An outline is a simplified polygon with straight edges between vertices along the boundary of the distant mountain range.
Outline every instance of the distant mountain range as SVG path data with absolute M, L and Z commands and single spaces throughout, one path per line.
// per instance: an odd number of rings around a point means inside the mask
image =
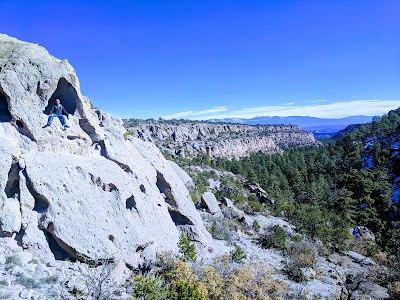
M 212 119 L 211 118 L 210 122 L 222 122 L 242 124 L 251 125 L 262 125 L 285 124 L 291 124 L 298 125 L 301 129 L 313 132 L 322 134 L 327 133 L 334 133 L 339 131 L 343 129 L 352 124 L 361 124 L 371 122 L 373 117 L 369 116 L 354 116 L 342 118 L 334 119 L 321 118 L 311 117 L 297 116 L 281 117 L 275 116 L 271 117 L 265 116 L 259 116 L 261 117 L 250 118 L 252 119 L 238 118 Z

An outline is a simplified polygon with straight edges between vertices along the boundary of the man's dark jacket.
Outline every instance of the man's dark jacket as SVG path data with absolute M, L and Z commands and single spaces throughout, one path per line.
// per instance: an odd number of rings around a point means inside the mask
M 50 113 L 51 114 L 56 114 L 60 115 L 64 113 L 66 115 L 68 115 L 68 113 L 62 105 L 61 104 L 59 105 L 54 105 L 51 110 Z

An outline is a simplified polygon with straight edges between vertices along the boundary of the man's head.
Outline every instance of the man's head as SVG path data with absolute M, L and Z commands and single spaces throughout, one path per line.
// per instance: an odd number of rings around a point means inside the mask
M 61 103 L 60 99 L 56 99 L 55 101 L 56 105 L 59 105 Z

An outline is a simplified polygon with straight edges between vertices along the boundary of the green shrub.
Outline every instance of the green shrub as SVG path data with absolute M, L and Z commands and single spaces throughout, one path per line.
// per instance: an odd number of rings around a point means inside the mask
M 215 258 L 214 261 L 204 264 L 189 264 L 175 258 L 167 259 L 163 258 L 164 265 L 158 269 L 157 273 L 164 281 L 167 285 L 169 293 L 164 299 L 189 300 L 189 299 L 220 300 L 230 299 L 235 300 L 254 299 L 283 299 L 283 295 L 287 289 L 287 285 L 283 282 L 272 277 L 271 270 L 261 263 L 249 265 L 244 264 L 242 265 L 234 264 L 229 256 L 225 255 Z
M 211 234 L 214 239 L 230 241 L 231 239 L 231 233 L 229 229 L 229 228 L 217 220 L 213 220 L 210 226 L 209 225 L 209 230 Z
M 306 278 L 303 272 L 300 267 L 299 267 L 294 264 L 289 264 L 284 268 L 284 272 L 288 277 L 289 279 L 299 283 L 301 283 L 306 281 Z
M 205 286 L 198 281 L 198 277 L 194 274 L 190 264 L 178 259 L 174 258 L 166 259 L 164 266 L 157 271 L 157 273 L 164 281 L 168 286 L 168 295 L 164 299 L 188 300 L 191 299 L 206 300 L 207 290 Z
M 39 283 L 35 278 L 26 276 L 20 273 L 16 275 L 18 276 L 17 277 L 16 282 L 25 287 L 29 289 L 36 288 L 39 286 Z
M 203 294 L 200 289 L 200 285 L 197 283 L 192 283 L 185 280 L 180 279 L 174 283 L 173 288 L 170 292 L 168 299 L 175 300 L 206 300 L 206 297 L 203 296 Z
M 374 242 L 372 240 L 370 243 L 368 243 L 366 251 L 367 249 L 367 256 L 369 257 L 373 257 L 381 251 L 380 247 Z
M 400 299 L 400 281 L 397 281 L 389 284 L 388 292 L 391 297 L 391 299 Z
M 126 127 L 135 127 L 140 125 L 140 120 L 138 119 L 132 119 L 134 118 L 130 119 L 125 121 L 126 125 Z
M 4 287 L 8 286 L 8 282 L 5 280 L 0 280 L 0 289 Z
M 293 241 L 298 243 L 302 241 L 302 239 L 301 235 L 297 234 L 295 234 L 292 239 L 293 239 Z
M 179 252 L 181 253 L 183 261 L 196 261 L 196 250 L 194 244 L 190 242 L 190 240 L 182 233 L 180 236 L 178 246 L 179 248 Z
M 278 225 L 274 225 L 273 229 L 274 235 L 274 241 L 275 247 L 276 247 L 283 250 L 287 248 L 286 240 L 287 236 L 283 228 Z
M 135 299 L 158 300 L 163 299 L 167 299 L 168 290 L 166 286 L 163 281 L 159 278 L 154 276 L 148 276 L 138 275 L 134 277 L 133 291 L 132 295 Z
M 353 246 L 352 244 L 353 251 L 354 251 L 368 257 L 373 257 L 381 251 L 380 247 L 373 240 L 361 238 L 354 239 L 352 242 Z
M 285 232 L 282 227 L 278 226 L 280 225 L 276 225 L 271 229 L 273 230 L 263 235 L 258 239 L 258 243 L 261 247 L 266 249 L 273 248 L 277 248 L 283 250 L 287 249 L 286 239 L 287 237 Z
M 34 258 L 30 260 L 29 263 L 30 264 L 39 264 L 40 263 L 38 259 Z
M 172 157 L 169 151 L 168 151 L 161 149 L 161 152 L 165 159 L 170 160 L 172 160 Z
M 192 200 L 194 203 L 198 203 L 200 200 L 200 196 L 197 191 L 193 188 L 190 188 L 189 191 L 190 196 Z
M 265 207 L 258 201 L 260 200 L 249 200 L 247 203 L 247 207 L 245 209 L 246 212 L 253 214 L 258 212 L 262 212 L 265 211 Z
M 262 235 L 259 237 L 257 242 L 261 247 L 261 248 L 265 249 L 269 249 L 275 247 L 274 238 L 273 234 L 269 233 L 265 233 L 267 234 Z
M 235 250 L 234 248 L 230 253 L 230 257 L 231 261 L 238 263 L 242 263 L 244 259 L 248 258 L 246 253 L 241 247 L 237 246 L 235 246 Z
M 255 231 L 258 233 L 260 231 L 261 227 L 258 221 L 256 220 L 254 220 L 252 226 L 252 227 L 254 230 Z
M 7 257 L 5 263 L 6 264 L 5 269 L 8 270 L 12 269 L 16 266 L 21 264 L 21 260 L 19 256 L 16 254 L 15 254 Z
M 291 244 L 287 251 L 288 255 L 290 255 L 293 260 L 293 264 L 300 268 L 309 267 L 313 268 L 316 262 L 316 250 L 314 246 L 310 243 L 293 243 L 295 244 Z
M 41 279 L 40 282 L 46 284 L 52 284 L 58 282 L 59 277 L 57 276 L 59 275 L 52 275 Z

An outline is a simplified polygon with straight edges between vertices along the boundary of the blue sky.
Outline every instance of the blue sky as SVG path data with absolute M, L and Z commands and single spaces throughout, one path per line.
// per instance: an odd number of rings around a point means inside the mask
M 53 55 L 61 59 L 67 58 L 77 71 L 83 93 L 97 106 L 119 117 L 150 118 L 166 117 L 203 119 L 219 117 L 253 117 L 263 115 L 306 115 L 318 117 L 341 117 L 353 115 L 379 115 L 400 106 L 400 0 L 390 0 L 264 1 L 208 1 L 84 1 L 30 1 L 0 0 L 0 32 L 43 46 Z

